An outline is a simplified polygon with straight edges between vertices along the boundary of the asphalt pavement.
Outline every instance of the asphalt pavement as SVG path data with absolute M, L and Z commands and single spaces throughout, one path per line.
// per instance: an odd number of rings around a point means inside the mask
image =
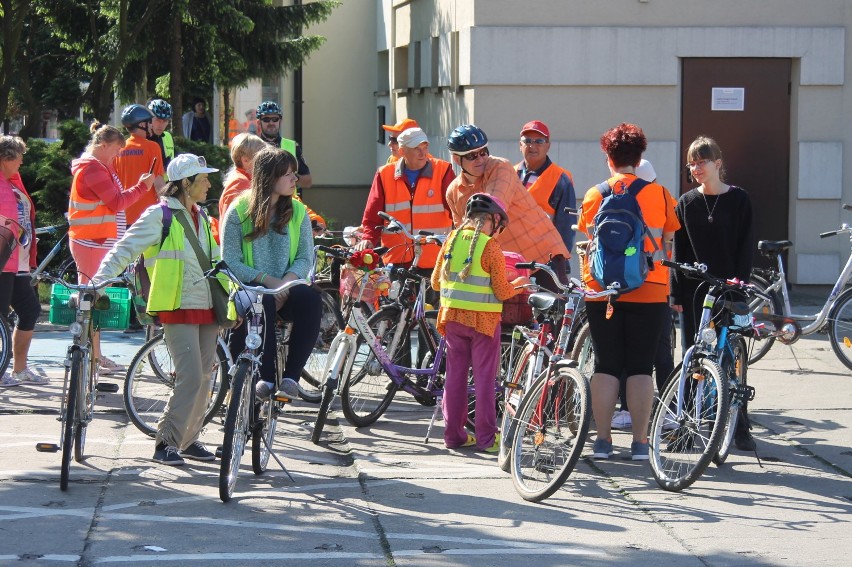
M 733 565 L 846 565 L 852 553 L 852 410 L 852 372 L 838 361 L 824 336 L 805 337 L 792 347 L 775 345 L 766 358 L 748 370 L 757 395 L 750 406 L 758 455 L 734 451 L 724 466 L 711 466 L 693 486 L 677 494 L 659 489 L 647 463 L 629 461 L 629 433 L 615 432 L 616 454 L 608 461 L 592 461 L 590 444 L 564 487 L 543 504 L 522 501 L 492 455 L 467 449 L 444 449 L 439 422 L 428 444 L 423 441 L 432 412 L 401 393 L 383 418 L 369 428 L 355 429 L 347 424 L 337 406 L 318 446 L 309 441 L 316 406 L 295 402 L 280 422 L 275 447 L 293 481 L 273 461 L 265 474 L 255 477 L 246 454 L 233 501 L 225 504 L 218 499 L 218 462 L 172 467 L 152 463 L 153 442 L 129 424 L 119 393 L 99 394 L 96 417 L 87 435 L 85 461 L 71 464 L 71 482 L 67 492 L 59 491 L 59 454 L 35 452 L 36 442 L 56 442 L 59 435 L 58 410 L 67 332 L 39 325 L 30 358 L 52 379 L 49 385 L 0 389 L 0 565 L 280 565 L 401 566 L 592 565 L 716 566 Z M 142 333 L 103 332 L 104 352 L 126 365 L 143 341 Z M 214 420 L 201 437 L 210 447 L 221 444 L 221 426 Z M 808 305 L 809 297 L 799 295 L 796 302 Z

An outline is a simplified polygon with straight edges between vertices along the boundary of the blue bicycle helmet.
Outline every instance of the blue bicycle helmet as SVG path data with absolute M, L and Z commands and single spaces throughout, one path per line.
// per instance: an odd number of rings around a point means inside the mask
M 447 142 L 447 146 L 452 153 L 462 155 L 487 146 L 488 142 L 486 134 L 478 127 L 472 124 L 467 124 L 458 127 L 449 135 Z
M 257 107 L 256 112 L 256 118 L 260 119 L 262 116 L 269 115 L 275 115 L 282 116 L 282 112 L 280 106 L 276 102 L 272 101 L 264 101 Z
M 122 111 L 121 117 L 121 121 L 124 126 L 128 128 L 138 125 L 145 122 L 149 122 L 154 118 L 154 114 L 144 106 L 137 104 L 131 104 Z
M 153 113 L 155 117 L 166 120 L 172 119 L 172 107 L 168 102 L 162 99 L 153 99 L 148 104 L 148 109 Z

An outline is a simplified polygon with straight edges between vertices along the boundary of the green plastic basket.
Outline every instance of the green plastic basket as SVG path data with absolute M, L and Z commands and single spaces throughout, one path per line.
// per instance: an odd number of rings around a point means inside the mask
M 125 329 L 129 326 L 131 302 L 131 292 L 126 288 L 108 287 L 105 291 L 110 300 L 110 307 L 107 311 L 93 310 L 93 320 L 96 326 L 101 329 Z M 49 323 L 57 325 L 68 325 L 74 321 L 76 316 L 76 309 L 69 307 L 68 302 L 72 292 L 60 284 L 53 284 L 51 289 Z

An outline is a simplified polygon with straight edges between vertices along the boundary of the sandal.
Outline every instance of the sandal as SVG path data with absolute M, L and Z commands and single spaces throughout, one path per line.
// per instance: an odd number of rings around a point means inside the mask
M 119 373 L 126 372 L 126 367 L 120 364 L 119 364 L 107 357 L 102 355 L 99 361 L 99 373 L 104 374 Z
M 472 435 L 468 433 L 466 441 L 460 446 L 463 447 L 468 447 L 476 445 L 476 438 Z

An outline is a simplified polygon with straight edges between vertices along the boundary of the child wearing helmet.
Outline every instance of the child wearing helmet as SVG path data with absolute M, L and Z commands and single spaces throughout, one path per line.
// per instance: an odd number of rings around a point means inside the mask
M 442 248 L 431 278 L 431 286 L 440 292 L 441 300 L 437 328 L 446 340 L 446 369 L 443 408 L 445 425 L 444 440 L 448 448 L 473 446 L 490 453 L 498 452 L 500 440 L 496 425 L 495 382 L 500 354 L 500 323 L 503 301 L 519 293 L 517 287 L 530 283 L 527 277 L 519 277 L 509 283 L 506 278 L 506 264 L 502 250 L 494 237 L 508 225 L 508 216 L 500 200 L 484 193 L 476 193 L 469 198 L 460 227 L 451 232 Z M 467 388 L 468 374 L 472 367 L 475 386 L 475 437 L 465 432 L 468 402 Z

